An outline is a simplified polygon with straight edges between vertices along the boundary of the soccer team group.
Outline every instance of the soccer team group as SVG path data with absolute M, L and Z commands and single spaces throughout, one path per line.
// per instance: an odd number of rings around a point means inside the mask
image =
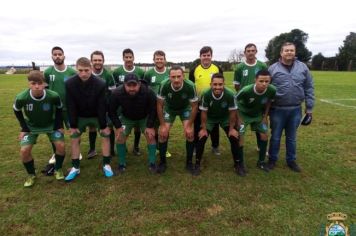
M 149 172 L 163 174 L 167 168 L 167 157 L 171 155 L 167 150 L 169 134 L 176 117 L 180 118 L 186 140 L 186 170 L 193 175 L 199 175 L 201 171 L 201 162 L 206 141 L 211 136 L 212 152 L 216 155 L 221 155 L 219 149 L 219 126 L 224 131 L 229 141 L 235 170 L 239 176 L 246 176 L 243 150 L 244 142 L 243 137 L 249 124 L 254 132 L 255 130 L 258 149 L 257 169 L 268 172 L 275 167 L 278 156 L 282 131 L 285 130 L 287 151 L 286 156 L 287 165 L 298 173 L 300 169 L 296 162 L 296 131 L 302 118 L 301 102 L 306 101 L 306 113 L 310 117 L 314 102 L 313 82 L 307 67 L 302 63 L 295 59 L 295 44 L 285 43 L 281 49 L 281 60 L 268 68 L 266 64 L 256 59 L 257 47 L 253 44 L 245 45 L 245 61 L 239 64 L 234 74 L 235 92 L 225 86 L 225 80 L 222 69 L 212 62 L 213 49 L 207 45 L 200 50 L 200 64 L 190 70 L 189 79 L 185 79 L 183 68 L 177 65 L 166 68 L 166 55 L 162 50 L 155 51 L 153 55 L 154 67 L 146 71 L 134 65 L 134 52 L 130 49 L 123 50 L 123 65 L 111 72 L 104 67 L 104 54 L 100 51 L 94 51 L 89 59 L 83 56 L 76 61 L 76 70 L 65 65 L 65 57 L 63 49 L 56 46 L 51 51 L 54 64 L 44 71 L 33 70 L 27 75 L 29 88 L 18 94 L 13 105 L 13 109 L 21 127 L 19 137 L 21 149 L 20 154 L 28 176 L 23 186 L 30 187 L 34 185 L 36 177 L 34 161 L 31 152 L 39 134 L 47 134 L 51 142 L 54 153 L 50 161 L 54 166 L 54 175 L 57 180 L 73 181 L 80 173 L 80 161 L 82 157 L 80 149 L 81 134 L 88 128 L 90 148 L 87 157 L 92 158 L 97 155 L 95 148 L 97 130 L 101 137 L 102 163 L 103 176 L 110 178 L 115 175 L 110 163 L 113 156 L 118 156 L 117 173 L 122 174 L 126 171 L 127 139 L 133 129 L 134 135 L 133 154 L 142 155 L 139 147 L 140 137 L 143 133 L 147 141 L 148 163 Z M 65 177 L 62 167 L 65 156 L 64 127 L 70 130 L 72 167 Z M 267 153 L 268 132 L 268 115 L 270 122 L 272 135 L 268 152 Z M 159 152 L 159 161 L 156 165 L 156 152 Z M 269 154 L 269 161 L 265 162 L 266 154 Z

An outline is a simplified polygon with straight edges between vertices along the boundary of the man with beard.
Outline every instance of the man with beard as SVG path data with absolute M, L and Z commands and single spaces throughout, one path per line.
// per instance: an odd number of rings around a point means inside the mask
M 156 146 L 154 124 L 156 117 L 156 97 L 153 91 L 146 86 L 142 85 L 137 75 L 133 73 L 125 74 L 124 84 L 113 90 L 110 98 L 109 109 L 109 115 L 115 127 L 115 133 L 117 144 L 116 144 L 119 161 L 119 165 L 118 170 L 120 174 L 124 173 L 126 169 L 126 141 L 133 128 L 138 127 L 145 135 L 147 141 L 149 169 L 152 173 L 156 173 L 156 163 L 155 165 L 156 158 L 155 154 L 156 150 Z M 117 111 L 121 107 L 121 117 L 118 116 Z
M 165 52 L 160 50 L 158 50 L 154 52 L 153 59 L 154 63 L 154 67 L 150 69 L 146 72 L 144 76 L 144 80 L 147 84 L 155 93 L 157 96 L 159 89 L 160 85 L 162 81 L 169 79 L 169 72 L 166 66 L 166 59 Z M 159 121 L 160 120 L 156 119 L 155 124 L 156 139 L 156 143 L 158 143 L 158 133 Z M 166 155 L 166 157 L 171 157 L 171 155 L 167 150 Z
M 223 73 L 222 69 L 218 66 L 212 62 L 213 51 L 210 46 L 203 46 L 200 51 L 200 63 L 191 70 L 189 74 L 189 79 L 195 84 L 199 98 L 200 100 L 202 93 L 205 89 L 209 89 L 212 75 L 216 73 Z M 219 148 L 219 126 L 215 126 L 211 132 L 212 153 L 218 156 L 222 155 L 221 154 Z M 195 141 L 195 145 L 197 145 L 198 139 L 198 134 L 201 127 L 200 120 L 201 122 L 200 115 L 201 113 L 198 109 L 198 112 L 194 122 Z
M 44 72 L 45 81 L 47 84 L 49 89 L 58 93 L 63 104 L 63 111 L 62 118 L 63 116 L 64 125 L 69 128 L 68 118 L 66 104 L 66 98 L 65 81 L 70 77 L 76 74 L 76 72 L 73 68 L 69 67 L 64 63 L 65 57 L 63 49 L 58 46 L 54 46 L 51 51 L 52 58 L 54 65 L 47 68 Z M 55 163 L 55 156 L 56 150 L 54 145 L 52 142 L 53 154 L 49 161 L 50 165 Z
M 237 174 L 241 175 L 241 163 L 242 161 L 238 155 L 238 131 L 234 128 L 237 121 L 237 106 L 234 97 L 233 91 L 225 87 L 225 80 L 223 74 L 217 73 L 212 76 L 210 85 L 210 89 L 204 91 L 201 97 L 201 103 L 199 107 L 201 111 L 201 128 L 198 134 L 199 139 L 197 144 L 196 155 L 196 162 L 192 174 L 195 175 L 200 175 L 200 164 L 207 139 L 214 127 L 219 126 L 224 130 L 230 142 L 231 152 L 233 157 L 234 165 Z
M 93 69 L 92 74 L 97 77 L 100 78 L 105 81 L 107 92 L 106 90 L 107 101 L 108 103 L 111 92 L 115 87 L 115 82 L 113 78 L 112 73 L 104 67 L 104 56 L 103 52 L 99 51 L 94 51 L 91 55 L 91 61 Z M 97 155 L 97 153 L 95 149 L 95 145 L 96 141 L 97 131 L 95 127 L 89 127 L 89 146 L 90 146 L 87 157 L 89 159 L 91 159 Z M 110 132 L 110 152 L 112 156 L 115 156 L 114 146 L 115 138 L 114 132 Z M 110 127 L 110 125 L 112 130 L 112 125 L 110 121 L 109 123 L 109 127 Z
M 193 168 L 192 159 L 194 147 L 194 131 L 193 126 L 195 117 L 197 112 L 198 100 L 195 85 L 189 80 L 184 79 L 184 70 L 179 66 L 175 65 L 170 69 L 169 76 L 169 80 L 162 81 L 157 97 L 157 115 L 160 122 L 159 135 L 160 163 L 158 169 L 158 173 L 164 173 L 167 167 L 166 160 L 167 143 L 170 131 L 174 123 L 176 117 L 179 116 L 183 124 L 183 129 L 186 140 L 186 168 L 190 173 Z
M 134 54 L 132 50 L 128 48 L 123 50 L 122 56 L 123 58 L 124 64 L 113 71 L 113 75 L 115 82 L 116 86 L 122 85 L 124 82 L 125 75 L 129 73 L 133 73 L 140 79 L 138 80 L 142 80 L 144 76 L 144 71 L 139 67 L 134 65 Z M 138 127 L 135 127 L 134 134 L 134 141 L 133 154 L 137 156 L 141 155 L 139 147 L 139 145 L 141 133 Z

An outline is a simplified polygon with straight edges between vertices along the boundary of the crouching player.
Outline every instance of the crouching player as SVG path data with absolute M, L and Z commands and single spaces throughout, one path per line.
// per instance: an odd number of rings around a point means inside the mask
M 56 92 L 46 89 L 45 88 L 44 76 L 42 72 L 33 70 L 28 75 L 29 88 L 17 95 L 13 107 L 16 116 L 21 126 L 21 131 L 19 135 L 20 143 L 21 147 L 20 152 L 21 158 L 28 174 L 28 176 L 24 184 L 24 187 L 30 187 L 34 185 L 36 176 L 34 164 L 34 160 L 31 153 L 33 145 L 35 144 L 39 134 L 45 133 L 56 147 L 55 160 L 55 177 L 58 181 L 64 179 L 62 168 L 62 164 L 65 156 L 65 150 L 63 130 L 62 111 L 62 103 L 59 96 Z
M 271 103 L 276 93 L 276 88 L 270 84 L 271 80 L 271 76 L 268 70 L 263 69 L 265 70 L 261 70 L 256 74 L 255 83 L 244 87 L 236 96 L 239 112 L 239 118 L 241 119 L 240 134 L 241 134 L 240 141 L 239 150 L 239 154 L 243 159 L 243 135 L 245 132 L 248 125 L 251 125 L 251 129 L 259 133 L 260 139 L 258 144 L 259 148 L 259 158 L 257 162 L 257 167 L 262 170 L 268 172 L 269 170 L 266 163 L 263 161 L 265 160 L 268 137 L 267 131 L 268 133 L 267 117 Z
M 214 126 L 219 125 L 223 128 L 230 142 L 231 152 L 233 157 L 234 165 L 237 174 L 242 175 L 241 168 L 242 161 L 238 155 L 238 132 L 235 128 L 237 120 L 237 106 L 234 97 L 234 93 L 229 89 L 224 87 L 224 77 L 222 73 L 217 73 L 212 76 L 210 84 L 211 88 L 204 91 L 202 95 L 200 108 L 201 112 L 201 128 L 198 135 L 199 139 L 197 145 L 195 166 L 192 172 L 193 175 L 200 175 L 200 165 L 206 141 Z

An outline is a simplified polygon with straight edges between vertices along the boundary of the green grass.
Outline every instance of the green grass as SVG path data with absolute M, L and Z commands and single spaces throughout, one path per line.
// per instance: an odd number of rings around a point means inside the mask
M 101 159 L 87 160 L 85 154 L 81 166 L 81 176 L 70 184 L 55 181 L 53 177 L 47 177 L 38 172 L 46 165 L 51 152 L 49 142 L 45 136 L 40 137 L 33 151 L 38 174 L 36 185 L 31 190 L 22 187 L 26 175 L 18 154 L 19 146 L 17 139 L 19 127 L 12 110 L 12 105 L 15 95 L 24 89 L 27 85 L 24 75 L 0 76 L 0 128 L 1 132 L 0 149 L 0 235 L 47 235 L 51 232 L 55 235 L 318 235 L 321 223 L 326 223 L 326 214 L 338 211 L 346 213 L 349 217 L 348 223 L 356 222 L 356 128 L 356 109 L 323 102 L 319 99 L 356 99 L 356 73 L 326 72 L 314 72 L 316 103 L 312 125 L 308 127 L 301 127 L 298 133 L 298 161 L 304 171 L 299 174 L 292 172 L 286 167 L 284 160 L 284 146 L 276 169 L 268 174 L 256 169 L 257 152 L 255 150 L 255 137 L 250 131 L 247 135 L 245 147 L 248 176 L 244 178 L 238 177 L 233 171 L 228 142 L 221 131 L 221 147 L 223 155 L 218 158 L 210 154 L 210 143 L 206 145 L 202 174 L 198 177 L 193 177 L 184 171 L 185 156 L 182 127 L 179 122 L 175 123 L 169 144 L 169 150 L 174 156 L 168 159 L 168 171 L 162 176 L 149 174 L 147 167 L 147 156 L 137 157 L 129 154 L 127 172 L 123 175 L 108 179 L 104 178 L 100 169 Z M 88 136 L 84 134 L 82 144 L 82 154 L 88 151 Z M 67 155 L 64 166 L 70 168 L 69 145 L 67 145 Z M 356 107 L 355 101 L 348 100 L 338 102 Z M 232 73 L 226 73 L 227 84 L 231 85 Z M 145 149 L 145 141 L 141 140 L 141 148 Z M 128 143 L 130 152 L 132 147 L 132 139 Z M 116 157 L 113 161 L 113 166 L 117 165 Z

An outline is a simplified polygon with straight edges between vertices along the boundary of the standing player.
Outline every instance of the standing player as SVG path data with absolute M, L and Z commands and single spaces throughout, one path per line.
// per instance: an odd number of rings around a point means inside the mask
M 268 70 L 263 69 L 257 72 L 255 82 L 256 83 L 245 86 L 236 96 L 237 101 L 239 110 L 239 116 L 241 120 L 240 133 L 239 156 L 243 161 L 243 145 L 244 141 L 243 136 L 245 132 L 248 125 L 251 125 L 251 129 L 257 132 L 260 138 L 259 158 L 257 163 L 257 167 L 262 170 L 268 172 L 269 169 L 265 161 L 268 137 L 268 123 L 267 118 L 270 106 L 272 101 L 275 96 L 276 92 L 276 88 L 270 84 L 271 80 L 271 76 Z
M 169 72 L 166 66 L 166 57 L 164 52 L 160 50 L 158 50 L 153 53 L 154 68 L 149 69 L 145 74 L 144 76 L 144 80 L 148 85 L 155 93 L 157 96 L 159 89 L 159 87 L 162 81 L 169 79 Z M 156 119 L 155 124 L 156 139 L 156 143 L 158 143 L 158 133 L 159 121 L 160 120 Z M 171 155 L 167 150 L 166 155 L 166 157 L 170 157 Z
M 58 46 L 56 46 L 51 49 L 52 58 L 54 65 L 47 68 L 44 72 L 45 81 L 47 84 L 49 89 L 54 91 L 58 93 L 60 97 L 63 104 L 63 118 L 66 128 L 69 128 L 67 111 L 66 104 L 66 100 L 65 81 L 70 77 L 76 74 L 76 71 L 72 68 L 64 64 L 65 57 L 63 49 Z M 55 155 L 54 153 L 48 162 L 52 165 L 55 161 Z M 52 144 L 53 149 L 53 153 L 57 152 L 54 145 Z
M 116 129 L 117 151 L 119 159 L 119 173 L 123 173 L 126 169 L 126 141 L 133 127 L 138 127 L 144 133 L 147 141 L 149 166 L 150 171 L 154 173 L 156 172 L 156 163 L 155 165 L 156 157 L 156 146 L 154 124 L 156 117 L 156 96 L 154 92 L 146 86 L 143 86 L 136 75 L 132 73 L 128 73 L 125 77 L 123 86 L 120 86 L 113 91 L 110 100 L 110 107 L 109 111 L 110 117 Z M 121 116 L 119 117 L 117 113 L 118 108 L 121 108 Z
M 142 80 L 144 76 L 144 71 L 140 68 L 134 65 L 134 54 L 132 50 L 128 48 L 124 49 L 122 54 L 123 58 L 124 64 L 113 71 L 113 75 L 116 85 L 116 87 L 124 83 L 125 74 L 132 73 L 136 74 L 139 79 Z M 134 131 L 134 142 L 133 153 L 138 156 L 141 155 L 139 148 L 139 144 L 141 132 L 137 126 Z
M 282 46 L 280 52 L 281 57 L 279 61 L 271 65 L 268 70 L 270 71 L 272 78 L 272 84 L 276 86 L 277 90 L 276 97 L 272 105 L 270 113 L 271 131 L 271 136 L 269 150 L 269 168 L 272 169 L 275 167 L 279 154 L 281 137 L 284 129 L 285 136 L 286 153 L 286 161 L 288 166 L 292 171 L 301 172 L 301 169 L 296 161 L 297 132 L 302 116 L 302 103 L 305 102 L 305 114 L 312 118 L 312 111 L 315 103 L 313 78 L 307 66 L 302 62 L 295 58 L 296 52 L 296 47 L 294 43 L 286 42 Z
M 66 81 L 66 88 L 67 104 L 70 123 L 72 164 L 73 166 L 65 179 L 67 181 L 73 181 L 80 173 L 80 162 L 79 158 L 80 150 L 80 136 L 85 130 L 87 126 L 100 128 L 100 134 L 102 138 L 103 168 L 104 175 L 107 177 L 112 177 L 113 173 L 110 164 L 111 159 L 110 154 L 110 142 L 109 138 L 110 134 L 110 129 L 107 127 L 106 116 L 107 105 L 105 91 L 106 93 L 106 86 L 104 81 L 96 77 L 92 73 L 92 68 L 90 60 L 84 57 L 77 59 L 76 66 L 78 74 Z
M 45 89 L 45 85 L 43 73 L 39 71 L 31 71 L 28 75 L 29 88 L 17 95 L 13 107 L 16 116 L 21 126 L 21 131 L 19 135 L 20 143 L 21 147 L 20 152 L 22 161 L 28 174 L 24 187 L 30 187 L 34 185 L 36 176 L 34 162 L 31 152 L 34 144 L 35 144 L 39 134 L 45 133 L 49 138 L 55 147 L 55 179 L 60 180 L 65 179 L 62 170 L 62 165 L 65 154 L 65 148 L 63 131 L 62 110 L 62 103 L 58 94 L 53 91 Z
M 254 84 L 257 72 L 263 69 L 267 69 L 267 65 L 261 61 L 257 60 L 256 56 L 257 52 L 257 48 L 255 44 L 251 43 L 250 43 L 245 46 L 244 54 L 245 56 L 245 61 L 241 62 L 237 67 L 234 73 L 234 79 L 233 83 L 236 91 L 238 92 L 247 85 Z M 259 134 L 260 133 L 256 132 L 257 149 L 259 152 L 260 143 L 260 139 Z
M 157 114 L 160 122 L 159 135 L 160 165 L 159 163 L 158 173 L 163 173 L 167 169 L 166 160 L 167 142 L 170 130 L 176 117 L 179 116 L 183 124 L 183 128 L 186 139 L 186 169 L 191 172 L 193 168 L 192 159 L 194 148 L 194 132 L 193 125 L 196 114 L 197 113 L 198 99 L 196 92 L 195 85 L 190 81 L 184 79 L 184 70 L 179 66 L 172 66 L 169 73 L 169 80 L 163 81 L 159 90 L 157 97 Z
M 105 81 L 107 90 L 106 93 L 108 103 L 110 95 L 111 91 L 115 88 L 115 82 L 113 78 L 112 73 L 104 67 L 104 56 L 103 52 L 99 51 L 94 51 L 91 55 L 91 61 L 93 69 L 92 74 L 93 72 L 93 75 Z M 88 159 L 90 159 L 97 155 L 97 153 L 95 149 L 95 145 L 96 141 L 97 131 L 95 127 L 90 127 L 89 130 L 89 142 L 90 148 L 87 155 Z M 115 136 L 114 132 L 110 132 L 110 152 L 112 156 L 115 156 L 114 146 L 115 140 Z
M 201 115 L 201 129 L 199 132 L 199 139 L 196 151 L 196 160 L 195 167 L 192 173 L 194 175 L 200 175 L 200 164 L 204 150 L 204 147 L 208 137 L 214 126 L 219 125 L 223 128 L 229 140 L 235 168 L 237 174 L 244 176 L 243 161 L 238 155 L 238 132 L 235 128 L 237 115 L 237 106 L 234 97 L 233 91 L 224 87 L 225 81 L 223 74 L 217 73 L 212 76 L 211 83 L 211 88 L 203 92 L 200 105 Z
M 213 63 L 212 62 L 213 49 L 209 46 L 204 46 L 200 51 L 200 64 L 195 67 L 190 71 L 189 75 L 189 79 L 195 84 L 199 98 L 201 97 L 203 91 L 210 88 L 211 78 L 213 74 L 218 73 L 223 73 L 222 69 Z M 216 125 L 211 132 L 212 152 L 216 155 L 221 155 L 219 148 L 219 127 L 220 126 Z M 201 128 L 201 124 L 200 111 L 198 111 L 194 124 L 195 140 L 196 145 L 198 141 L 198 134 Z

